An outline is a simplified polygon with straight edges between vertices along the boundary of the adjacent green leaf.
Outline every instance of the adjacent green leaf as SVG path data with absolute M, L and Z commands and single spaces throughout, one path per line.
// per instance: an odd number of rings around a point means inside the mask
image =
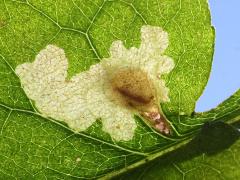
M 202 114 L 194 114 L 195 103 L 201 94 L 207 82 L 211 67 L 214 41 L 214 31 L 211 25 L 207 0 L 191 1 L 184 0 L 142 1 L 83 0 L 61 1 L 48 0 L 44 1 L 33 0 L 19 1 L 3 0 L 0 4 L 0 129 L 0 177 L 4 179 L 20 178 L 27 179 L 62 178 L 60 179 L 110 177 L 138 166 L 148 160 L 154 159 L 187 143 L 199 130 L 202 124 L 207 121 L 230 120 L 234 121 L 239 114 L 239 91 L 232 97 L 216 109 Z M 74 133 L 67 126 L 52 119 L 43 118 L 35 109 L 33 103 L 27 98 L 15 73 L 16 66 L 23 63 L 33 61 L 38 52 L 49 44 L 54 44 L 64 49 L 69 60 L 68 78 L 75 74 L 88 69 L 93 64 L 108 56 L 110 46 L 113 41 L 118 39 L 123 41 L 127 47 L 138 46 L 140 42 L 140 28 L 145 24 L 163 27 L 168 32 L 170 43 L 166 54 L 174 59 L 176 67 L 165 79 L 170 90 L 170 102 L 162 105 L 164 112 L 175 128 L 175 135 L 171 137 L 162 136 L 147 126 L 141 119 L 136 117 L 138 127 L 132 140 L 125 142 L 114 142 L 110 136 L 101 130 L 101 120 L 97 122 L 84 133 Z
M 238 152 L 240 143 L 239 136 L 240 136 L 239 127 L 239 122 L 234 124 L 232 126 L 225 124 L 221 122 L 217 122 L 219 123 L 206 124 L 203 128 L 200 134 L 196 137 L 188 144 L 169 154 L 150 163 L 145 164 L 144 166 L 119 177 L 115 179 L 119 179 L 164 179 L 204 179 L 208 180 L 215 179 L 239 179 L 240 176 L 239 171 L 239 161 L 240 157 Z

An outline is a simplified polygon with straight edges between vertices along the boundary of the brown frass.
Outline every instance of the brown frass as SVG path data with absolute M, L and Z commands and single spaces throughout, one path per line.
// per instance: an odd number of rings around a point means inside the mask
M 126 101 L 133 106 L 145 106 L 153 103 L 153 102 L 155 98 L 155 94 L 153 86 L 150 80 L 145 72 L 141 70 L 137 69 L 124 69 L 115 73 L 111 82 L 114 90 L 118 92 L 124 99 Z

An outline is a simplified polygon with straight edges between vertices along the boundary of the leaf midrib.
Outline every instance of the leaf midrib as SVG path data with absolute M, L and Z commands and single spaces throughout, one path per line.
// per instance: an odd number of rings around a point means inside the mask
M 149 153 L 143 153 L 124 148 L 124 147 L 116 145 L 110 143 L 94 137 L 92 137 L 86 134 L 82 133 L 77 133 L 60 123 L 52 119 L 49 119 L 36 112 L 31 111 L 22 109 L 14 108 L 4 105 L 0 103 L 0 106 L 9 110 L 11 111 L 9 113 L 7 117 L 8 119 L 12 111 L 14 111 L 22 113 L 27 113 L 38 116 L 46 120 L 50 120 L 51 122 L 55 123 L 68 130 L 74 133 L 66 137 L 65 139 L 77 134 L 83 137 L 99 142 L 123 151 L 142 156 L 144 158 L 128 166 L 116 171 L 114 171 L 105 175 L 98 177 L 102 177 L 104 179 L 108 179 L 128 171 L 142 165 L 147 162 L 151 161 L 159 157 L 176 149 L 186 144 L 191 141 L 194 136 L 193 136 L 197 131 L 190 136 L 186 137 L 186 139 L 185 140 L 181 140 L 177 142 L 174 144 L 169 144 L 169 147 L 165 147 L 164 149 L 158 150 L 153 151 Z M 232 119 L 228 120 L 227 123 L 233 123 L 240 120 L 240 114 Z

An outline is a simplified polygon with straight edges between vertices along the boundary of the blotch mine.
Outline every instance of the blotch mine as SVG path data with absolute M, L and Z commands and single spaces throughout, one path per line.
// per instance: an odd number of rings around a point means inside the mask
M 124 47 L 123 42 L 118 40 L 113 42 L 110 48 L 110 57 L 102 59 L 100 63 L 91 66 L 88 70 L 75 75 L 69 80 L 67 80 L 68 61 L 66 56 L 64 50 L 54 45 L 49 45 L 40 52 L 32 63 L 25 63 L 18 66 L 15 70 L 20 79 L 23 88 L 29 98 L 35 102 L 35 106 L 43 116 L 52 118 L 67 123 L 69 127 L 76 131 L 83 131 L 90 127 L 97 119 L 101 119 L 103 125 L 102 130 L 110 134 L 113 139 L 117 141 L 127 141 L 132 139 L 137 126 L 134 117 L 135 114 L 142 115 L 152 121 L 155 129 L 162 129 L 160 132 L 164 131 L 161 125 L 163 123 L 157 123 L 159 118 L 153 117 L 152 113 L 157 113 L 161 118 L 159 106 L 160 101 L 162 103 L 169 101 L 168 89 L 160 75 L 169 73 L 174 67 L 174 61 L 169 57 L 163 54 L 168 45 L 168 34 L 162 28 L 146 25 L 141 28 L 141 44 L 139 48 L 134 47 L 127 49 Z

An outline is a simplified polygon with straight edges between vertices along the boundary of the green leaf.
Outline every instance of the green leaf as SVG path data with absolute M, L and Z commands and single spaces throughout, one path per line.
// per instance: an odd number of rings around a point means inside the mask
M 0 4 L 0 125 L 0 174 L 2 179 L 20 178 L 25 179 L 62 178 L 60 179 L 111 177 L 145 163 L 145 161 L 154 159 L 176 149 L 190 141 L 205 122 L 222 120 L 227 121 L 235 121 L 239 115 L 239 91 L 227 101 L 214 110 L 200 114 L 194 114 L 194 107 L 206 84 L 210 73 L 214 42 L 214 30 L 211 25 L 207 0 L 191 1 L 182 0 L 144 1 L 115 1 L 89 0 L 55 1 L 51 0 L 41 1 L 34 0 L 18 1 L 3 0 Z M 22 63 L 34 61 L 36 55 L 48 44 L 53 44 L 63 48 L 69 61 L 68 78 L 80 72 L 88 70 L 90 66 L 97 63 L 104 57 L 108 57 L 110 44 L 116 40 L 122 40 L 127 47 L 138 47 L 140 43 L 140 28 L 145 24 L 162 27 L 169 35 L 169 45 L 166 54 L 174 59 L 176 66 L 169 76 L 164 77 L 170 90 L 170 103 L 161 104 L 165 114 L 174 126 L 175 135 L 171 137 L 164 136 L 149 128 L 141 119 L 136 117 L 138 127 L 132 140 L 116 142 L 106 133 L 101 130 L 102 124 L 99 120 L 86 131 L 78 133 L 72 131 L 69 127 L 53 119 L 47 118 L 38 113 L 32 102 L 26 95 L 21 86 L 19 78 L 15 73 L 15 68 Z

